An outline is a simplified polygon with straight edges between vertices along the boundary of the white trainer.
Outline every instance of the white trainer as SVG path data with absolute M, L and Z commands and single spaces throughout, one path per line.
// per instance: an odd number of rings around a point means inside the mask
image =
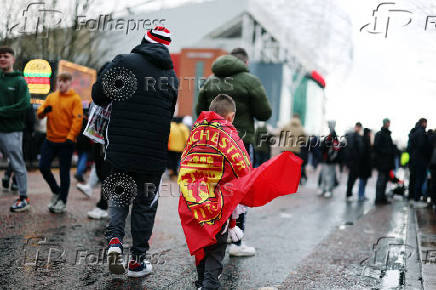
M 331 191 L 327 191 L 324 195 L 324 197 L 330 198 L 331 196 L 332 198 L 332 192 Z
M 90 219 L 96 219 L 96 220 L 108 218 L 108 212 L 105 210 L 101 209 L 97 207 L 92 210 L 87 213 L 89 214 L 87 214 Z
M 229 256 L 241 257 L 245 257 L 254 256 L 255 254 L 255 249 L 256 248 L 247 246 L 243 243 L 239 246 L 235 244 L 230 245 L 229 250 Z
M 91 197 L 93 192 L 91 186 L 87 184 L 82 184 L 78 183 L 76 187 L 77 187 L 77 189 L 83 193 L 83 194 L 89 198 Z
M 52 208 L 51 206 L 50 212 L 55 213 L 64 213 L 66 210 L 66 205 L 62 200 L 58 200 L 54 206 Z
M 151 273 L 152 271 L 152 265 L 149 261 L 145 260 L 141 263 L 137 263 L 136 261 L 130 261 L 128 267 L 128 271 L 127 276 L 130 277 L 142 277 L 147 275 Z
M 52 196 L 49 204 L 48 205 L 49 210 L 51 211 L 53 207 L 57 202 L 59 199 L 59 194 L 52 194 Z
M 115 237 L 110 240 L 107 252 L 108 266 L 109 264 L 109 271 L 113 274 L 115 274 L 120 275 L 125 273 L 124 263 L 123 258 L 123 249 L 122 244 L 118 238 Z

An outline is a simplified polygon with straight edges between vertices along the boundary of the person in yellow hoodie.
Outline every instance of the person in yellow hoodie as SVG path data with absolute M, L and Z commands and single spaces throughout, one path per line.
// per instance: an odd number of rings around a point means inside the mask
M 168 146 L 168 164 L 169 174 L 171 179 L 176 179 L 178 175 L 178 172 L 181 156 L 185 148 L 186 142 L 189 138 L 190 132 L 189 128 L 182 122 L 182 118 L 173 118 L 173 120 L 170 124 L 170 132 Z
M 44 178 L 48 184 L 53 194 L 48 207 L 51 213 L 60 213 L 65 212 L 67 199 L 70 183 L 70 171 L 71 167 L 73 150 L 76 139 L 82 128 L 83 110 L 82 101 L 80 97 L 71 87 L 72 81 L 72 77 L 70 73 L 60 73 L 57 78 L 58 84 L 58 90 L 51 94 L 49 94 L 43 104 L 38 108 L 37 117 L 41 119 L 47 116 L 47 131 L 46 138 L 41 148 L 41 157 L 39 163 L 39 168 Z M 60 187 L 57 183 L 51 171 L 51 164 L 56 155 L 59 159 L 60 175 Z

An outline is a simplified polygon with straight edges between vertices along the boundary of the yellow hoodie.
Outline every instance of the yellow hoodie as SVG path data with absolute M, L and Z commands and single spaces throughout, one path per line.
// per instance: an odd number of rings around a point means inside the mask
M 38 108 L 37 113 L 38 118 L 41 119 L 47 115 L 47 140 L 57 143 L 62 143 L 69 139 L 75 142 L 78 135 L 82 130 L 83 108 L 82 101 L 79 95 L 74 90 L 70 89 L 69 91 L 63 94 L 58 91 L 48 95 L 43 104 Z M 50 105 L 52 106 L 52 111 L 46 114 L 43 113 L 44 109 Z
M 189 138 L 190 132 L 187 126 L 183 123 L 170 122 L 170 132 L 168 146 L 168 150 L 171 151 L 179 152 L 183 152 L 188 138 Z

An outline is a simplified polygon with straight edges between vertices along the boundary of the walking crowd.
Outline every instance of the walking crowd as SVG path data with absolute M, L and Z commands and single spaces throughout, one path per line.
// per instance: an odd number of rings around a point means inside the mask
M 77 170 L 74 176 L 78 180 L 77 188 L 87 196 L 91 196 L 94 188 L 114 174 L 125 174 L 133 178 L 138 188 L 130 209 L 129 204 L 123 206 L 115 205 L 104 195 L 102 186 L 100 201 L 88 216 L 95 219 L 109 218 L 106 234 L 108 245 L 109 268 L 112 273 L 121 274 L 125 271 L 122 260 L 124 231 L 126 218 L 130 211 L 132 216 L 132 256 L 128 264 L 127 275 L 133 277 L 144 276 L 152 271 L 151 263 L 144 259 L 148 250 L 158 204 L 158 191 L 162 175 L 167 167 L 170 178 L 177 178 L 183 152 L 190 133 L 192 122 L 189 118 L 173 118 L 177 99 L 178 84 L 168 49 L 171 42 L 171 33 L 165 27 L 157 27 L 146 32 L 141 42 L 129 54 L 119 55 L 100 69 L 92 91 L 93 107 L 110 108 L 110 121 L 107 125 L 103 144 L 84 138 L 84 131 L 87 125 L 89 111 L 83 109 L 81 98 L 72 88 L 72 75 L 66 72 L 57 74 L 57 90 L 47 96 L 36 112 L 37 121 L 46 120 L 44 137 L 38 153 L 39 169 L 52 194 L 48 208 L 51 213 L 58 214 L 66 212 L 73 152 L 76 148 L 78 155 Z M 249 168 L 254 160 L 255 129 L 254 120 L 267 121 L 272 112 L 260 80 L 248 72 L 248 56 L 244 49 L 239 48 L 216 60 L 212 69 L 214 74 L 200 91 L 197 112 L 214 111 L 218 119 L 222 118 L 223 125 L 234 129 L 232 122 L 239 130 L 242 154 L 246 154 Z M 18 190 L 20 195 L 10 208 L 11 212 L 28 211 L 32 203 L 27 195 L 26 166 L 22 147 L 26 113 L 31 108 L 30 97 L 26 82 L 19 71 L 14 71 L 14 50 L 8 47 L 0 47 L 0 91 L 0 147 L 10 166 L 2 180 L 4 189 Z M 241 242 L 246 220 L 246 208 L 238 206 L 232 215 L 230 224 L 225 222 L 218 236 L 219 242 L 204 248 L 204 257 L 197 265 L 199 277 L 195 285 L 206 290 L 219 288 L 218 278 L 222 270 L 222 261 L 227 242 L 231 243 L 230 256 L 253 256 L 256 250 Z M 165 87 L 160 86 L 152 89 L 140 85 L 133 95 L 122 101 L 114 101 L 104 86 L 104 75 L 117 67 L 127 68 L 135 73 L 135 77 L 139 82 L 150 76 L 157 80 L 166 76 L 176 80 Z M 226 77 L 232 77 L 234 86 L 223 94 L 217 90 L 216 82 L 224 82 Z M 60 185 L 56 180 L 51 170 L 55 158 L 59 165 Z M 92 162 L 88 180 L 85 184 L 84 172 Z M 148 185 L 153 185 L 151 192 Z
M 311 156 L 313 167 L 317 167 L 318 161 L 321 165 L 318 182 L 320 196 L 331 197 L 335 189 L 339 184 L 337 175 L 338 169 L 342 172 L 345 166 L 348 171 L 345 196 L 347 201 L 353 201 L 353 188 L 358 179 L 358 192 L 357 197 L 359 202 L 369 201 L 364 192 L 375 168 L 377 174 L 375 203 L 380 205 L 392 202 L 388 196 L 388 183 L 392 184 L 389 196 L 396 195 L 405 196 L 416 208 L 431 206 L 436 209 L 436 130 L 427 130 L 427 119 L 423 118 L 419 119 L 410 131 L 406 148 L 400 150 L 392 140 L 390 128 L 390 119 L 384 118 L 381 128 L 374 136 L 370 128 L 363 128 L 362 123 L 357 122 L 352 130 L 341 139 L 336 134 L 334 121 L 328 121 L 329 135 L 322 139 L 320 145 L 315 148 L 306 140 L 300 148 L 296 149 L 288 147 L 284 150 L 290 150 L 307 161 L 302 164 L 307 163 L 309 151 Z M 302 128 L 294 129 L 290 132 L 296 132 L 294 136 L 304 136 Z M 318 159 L 315 163 L 314 159 Z
M 180 204 L 189 206 L 193 201 L 195 189 L 184 188 L 184 180 L 193 176 L 202 176 L 204 167 L 213 172 L 213 159 L 200 157 L 209 152 L 199 148 L 215 143 L 215 156 L 222 154 L 235 174 L 216 177 L 215 183 L 241 178 L 249 173 L 251 166 L 258 167 L 271 158 L 272 134 L 265 123 L 273 114 L 262 82 L 248 70 L 249 57 L 243 48 L 234 48 L 230 54 L 217 58 L 212 67 L 212 73 L 199 92 L 196 113 L 200 116 L 196 122 L 188 117 L 180 118 L 174 117 L 178 93 L 178 83 L 168 48 L 171 42 L 171 34 L 167 28 L 157 27 L 147 31 L 141 42 L 128 53 L 119 55 L 101 68 L 92 89 L 92 104 L 90 110 L 84 110 L 80 96 L 72 89 L 72 74 L 65 72 L 57 74 L 57 90 L 48 95 L 35 114 L 30 108 L 30 95 L 25 81 L 20 72 L 14 70 L 14 50 L 8 47 L 0 47 L 0 149 L 10 165 L 2 180 L 3 189 L 18 190 L 19 197 L 10 208 L 11 212 L 27 211 L 32 204 L 27 194 L 26 165 L 22 147 L 28 130 L 31 137 L 42 141 L 38 153 L 38 167 L 52 194 L 48 209 L 53 214 L 65 213 L 67 207 L 73 152 L 77 151 L 78 157 L 76 174 L 77 188 L 88 197 L 93 194 L 93 189 L 115 175 L 130 176 L 137 186 L 131 205 L 114 205 L 101 186 L 99 203 L 88 214 L 89 218 L 96 219 L 109 218 L 105 236 L 108 243 L 109 270 L 116 274 L 123 274 L 125 270 L 122 258 L 126 217 L 131 213 L 132 255 L 127 267 L 127 275 L 131 277 L 145 276 L 152 271 L 152 264 L 145 259 L 154 224 L 162 175 L 167 170 L 170 178 L 179 183 L 182 192 Z M 353 131 L 340 140 L 335 131 L 335 121 L 328 122 L 330 134 L 314 143 L 309 142 L 300 117 L 296 115 L 281 129 L 304 143 L 290 142 L 280 148 L 280 152 L 291 152 L 302 159 L 301 184 L 307 183 L 306 164 L 321 165 L 319 176 L 319 195 L 330 198 L 338 184 L 337 167 L 344 165 L 348 168 L 346 199 L 352 199 L 354 185 L 358 179 L 358 201 L 366 202 L 365 189 L 374 167 L 377 171 L 376 204 L 389 203 L 386 193 L 388 181 L 398 183 L 398 191 L 405 191 L 403 181 L 396 177 L 399 167 L 406 167 L 409 171 L 408 198 L 421 207 L 427 199 L 436 205 L 436 131 L 426 130 L 427 120 L 421 118 L 410 132 L 407 148 L 402 154 L 391 140 L 390 119 L 384 119 L 382 128 L 373 136 L 371 130 L 356 123 Z M 220 287 L 219 278 L 223 268 L 222 262 L 228 242 L 230 256 L 254 256 L 256 251 L 242 241 L 249 210 L 245 206 L 232 203 L 231 199 L 225 202 L 233 206 L 229 215 L 222 217 L 219 232 L 214 232 L 212 242 L 202 247 L 196 263 L 198 275 L 196 286 L 201 289 L 216 289 Z M 133 94 L 121 101 L 114 99 L 106 84 L 106 75 L 118 67 L 123 67 L 133 72 L 138 83 Z M 101 142 L 87 138 L 84 130 L 92 120 L 92 108 L 111 112 Z M 208 135 L 208 145 L 202 144 L 202 136 L 193 130 L 205 124 L 222 128 L 221 134 L 230 137 L 217 140 Z M 175 80 L 151 88 L 143 83 L 147 77 L 155 79 L 168 78 Z M 60 183 L 56 181 L 51 169 L 56 158 L 58 162 Z M 212 192 L 215 188 L 209 184 L 195 192 L 201 199 L 203 192 Z M 198 216 L 192 216 L 203 226 L 213 219 L 199 221 Z M 89 178 L 85 183 L 86 169 L 90 168 Z M 32 133 L 34 127 L 44 127 L 36 133 Z M 187 214 L 179 207 L 181 219 Z M 226 85 L 230 78 L 232 86 Z M 260 142 L 266 136 L 267 142 Z

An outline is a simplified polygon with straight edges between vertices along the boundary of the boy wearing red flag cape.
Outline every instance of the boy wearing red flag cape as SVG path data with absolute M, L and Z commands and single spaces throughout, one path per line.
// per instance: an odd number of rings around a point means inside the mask
M 242 231 L 236 226 L 236 220 L 242 208 L 237 206 L 241 199 L 233 195 L 230 181 L 245 175 L 251 171 L 251 165 L 243 143 L 232 123 L 237 109 L 231 96 L 220 94 L 211 102 L 210 111 L 202 112 L 194 125 L 181 159 L 181 164 L 178 182 L 182 193 L 179 202 L 179 213 L 191 255 L 195 255 L 198 275 L 196 286 L 203 289 L 218 289 L 220 285 L 218 278 L 223 268 L 222 261 L 224 257 L 227 244 L 227 235 L 229 234 L 235 243 L 243 237 Z
M 290 152 L 285 152 L 271 159 L 255 169 L 251 168 L 250 160 L 243 143 L 232 123 L 236 110 L 235 103 L 229 95 L 220 94 L 211 103 L 209 110 L 202 112 L 194 125 L 182 156 L 178 182 L 181 192 L 179 203 L 179 214 L 189 250 L 191 255 L 195 255 L 198 275 L 196 286 L 202 289 L 218 289 L 220 285 L 218 278 L 223 268 L 222 263 L 226 248 L 227 234 L 235 243 L 242 238 L 243 233 L 236 225 L 236 218 L 245 211 L 243 205 L 250 207 L 258 207 L 266 204 L 275 198 L 296 192 L 300 181 L 302 160 Z

